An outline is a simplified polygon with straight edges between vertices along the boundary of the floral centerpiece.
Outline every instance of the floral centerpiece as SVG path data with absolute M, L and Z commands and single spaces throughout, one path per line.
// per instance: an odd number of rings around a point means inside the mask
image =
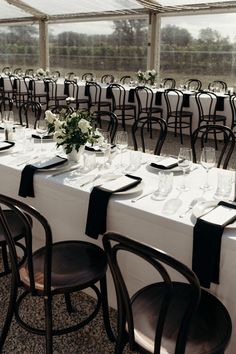
M 137 73 L 137 78 L 139 82 L 148 83 L 148 82 L 152 85 L 154 85 L 155 81 L 157 77 L 157 71 L 154 69 L 150 70 L 148 70 L 144 72 L 143 72 L 139 70 Z
M 82 111 L 78 111 L 71 113 L 67 114 L 62 110 L 59 115 L 54 114 L 49 109 L 45 113 L 45 118 L 48 124 L 48 134 L 53 133 L 53 137 L 56 142 L 57 147 L 62 146 L 67 154 L 69 154 L 75 150 L 78 153 L 81 147 L 83 147 L 88 142 L 93 143 L 98 141 L 100 137 L 98 132 L 93 125 L 91 115 L 87 112 Z

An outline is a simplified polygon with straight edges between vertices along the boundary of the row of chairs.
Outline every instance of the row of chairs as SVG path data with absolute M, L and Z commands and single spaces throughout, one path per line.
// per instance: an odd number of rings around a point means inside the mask
M 46 354 L 53 354 L 53 336 L 65 334 L 78 330 L 95 318 L 102 305 L 104 324 L 108 338 L 115 343 L 114 353 L 122 354 L 125 346 L 129 342 L 130 349 L 142 353 L 173 353 L 177 354 L 198 353 L 223 354 L 229 342 L 232 330 L 232 325 L 229 313 L 222 303 L 214 296 L 200 287 L 197 277 L 188 267 L 164 252 L 115 233 L 108 233 L 103 236 L 103 249 L 89 242 L 79 241 L 62 241 L 53 243 L 53 235 L 47 219 L 35 209 L 24 203 L 4 195 L 0 195 L 0 234 L 8 247 L 11 263 L 12 279 L 8 307 L 4 324 L 1 330 L 0 341 L 0 352 L 2 352 L 13 318 L 27 331 L 44 336 L 46 340 Z M 53 310 L 52 305 L 54 297 L 59 294 L 64 295 L 66 308 L 69 315 L 76 311 L 73 307 L 71 300 L 71 294 L 88 288 L 92 289 L 97 300 L 92 312 L 71 327 L 53 328 Z M 141 288 L 131 297 L 129 293 L 129 284 L 123 278 L 121 253 L 127 253 L 147 263 L 153 269 L 156 279 L 153 283 Z M 32 296 L 40 298 L 44 303 L 45 323 L 44 328 L 40 328 L 28 323 L 21 313 L 21 306 L 25 299 Z M 106 274 L 108 263 L 114 280 L 117 297 L 118 320 L 117 325 L 117 335 L 114 334 L 110 325 L 107 296 Z M 42 238 L 44 242 L 44 246 L 33 252 L 32 248 L 33 238 L 32 223 L 41 225 Z M 25 243 L 23 259 L 19 260 L 17 253 L 20 241 Z M 20 231 L 21 239 L 16 238 L 16 225 Z M 183 277 L 183 281 L 177 281 L 173 273 Z M 27 307 L 27 311 L 33 314 L 35 309 Z M 14 220 L 9 220 L 9 214 L 14 215 Z M 95 284 L 99 282 L 100 288 Z

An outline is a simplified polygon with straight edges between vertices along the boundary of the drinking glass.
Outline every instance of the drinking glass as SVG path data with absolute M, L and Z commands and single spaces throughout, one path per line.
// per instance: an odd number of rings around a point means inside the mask
M 39 135 L 41 140 L 40 145 L 40 150 L 42 154 L 42 145 L 43 137 L 47 134 L 48 130 L 47 121 L 45 119 L 41 119 L 36 122 L 36 131 L 38 135 Z
M 120 153 L 120 166 L 121 168 L 123 164 L 122 157 L 123 153 L 124 153 L 128 146 L 128 133 L 125 131 L 117 131 L 115 138 L 115 142 L 116 146 Z
M 101 157 L 100 155 L 98 160 L 101 169 L 110 167 L 111 163 L 111 142 L 110 133 L 106 131 L 100 131 L 101 136 L 102 134 L 103 139 L 102 143 L 99 146 L 102 153 Z
M 182 191 L 188 191 L 189 189 L 190 188 L 186 186 L 186 171 L 190 169 L 192 165 L 192 149 L 190 148 L 183 148 L 185 147 L 181 148 L 180 149 L 178 157 L 178 165 L 181 169 L 183 172 L 183 181 L 179 188 Z
M 209 186 L 208 178 L 209 170 L 215 166 L 216 160 L 215 149 L 211 147 L 204 147 L 202 150 L 200 161 L 202 166 L 206 169 L 206 178 L 205 183 L 202 187 L 201 185 L 201 189 L 206 190 L 210 190 L 213 188 L 210 184 Z

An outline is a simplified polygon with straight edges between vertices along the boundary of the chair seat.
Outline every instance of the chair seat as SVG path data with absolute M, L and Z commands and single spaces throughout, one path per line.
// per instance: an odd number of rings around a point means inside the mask
M 10 229 L 15 240 L 19 239 L 23 236 L 25 232 L 25 228 L 22 222 L 18 216 L 11 210 L 5 210 L 4 213 L 9 224 Z M 3 232 L 2 226 L 0 223 L 0 244 L 6 242 L 5 239 Z
M 116 110 L 130 110 L 135 109 L 135 106 L 134 105 L 130 105 L 126 104 L 128 105 L 123 105 L 121 106 L 117 105 L 116 108 Z
M 217 298 L 205 291 L 201 289 L 201 298 L 199 307 L 194 317 L 188 337 L 185 354 L 191 354 L 220 353 L 229 339 L 231 331 L 231 322 L 227 311 Z M 154 352 L 154 339 L 157 320 L 162 300 L 166 296 L 165 285 L 161 282 L 144 288 L 132 298 L 132 307 L 134 316 L 135 336 L 135 341 L 142 347 L 152 353 Z M 173 282 L 173 296 L 170 305 L 165 323 L 164 332 L 162 338 L 162 354 L 174 353 L 174 347 L 181 318 L 181 314 L 183 314 L 188 303 L 190 288 L 188 284 Z
M 171 113 L 170 111 L 170 116 L 179 117 L 192 117 L 193 113 L 194 112 L 186 111 L 172 111 Z
M 220 115 L 205 115 L 201 117 L 201 120 L 215 122 L 222 121 L 226 121 L 226 116 Z
M 107 267 L 107 260 L 104 251 L 99 247 L 90 243 L 79 241 L 68 241 L 64 242 L 59 242 L 52 245 L 52 264 L 51 287 L 51 291 L 55 290 L 60 291 L 60 287 L 64 289 L 74 287 L 78 289 L 85 289 L 89 284 L 94 283 L 105 275 Z M 44 254 L 45 248 L 43 247 L 35 252 L 33 255 L 33 259 L 36 291 L 42 291 L 44 287 L 44 276 L 43 272 L 44 266 L 43 260 L 45 256 Z M 30 284 L 27 263 L 24 263 L 20 269 L 20 277 L 22 282 L 27 286 Z
M 153 107 L 151 110 L 152 113 L 158 112 L 159 114 L 159 112 L 162 113 L 163 111 L 163 109 L 159 107 Z

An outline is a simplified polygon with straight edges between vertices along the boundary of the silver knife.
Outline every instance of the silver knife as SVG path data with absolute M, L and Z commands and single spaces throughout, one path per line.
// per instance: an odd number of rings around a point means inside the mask
M 152 191 L 145 193 L 135 198 L 131 199 L 131 202 L 134 203 L 139 200 L 143 198 L 152 194 L 155 190 L 152 190 Z

